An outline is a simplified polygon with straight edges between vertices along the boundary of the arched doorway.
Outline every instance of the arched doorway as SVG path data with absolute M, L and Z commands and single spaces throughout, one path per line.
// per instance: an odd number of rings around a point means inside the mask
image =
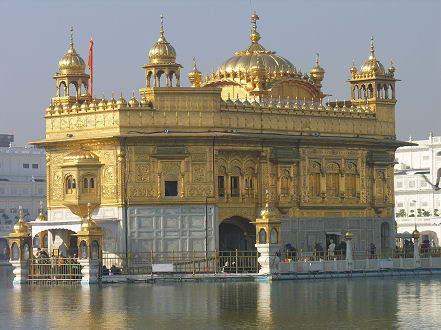
M 237 216 L 233 216 L 233 217 L 226 219 L 220 224 L 219 229 L 219 247 L 221 251 L 231 251 L 235 250 L 244 251 L 252 251 L 256 249 L 255 246 L 256 238 L 255 227 L 248 219 Z

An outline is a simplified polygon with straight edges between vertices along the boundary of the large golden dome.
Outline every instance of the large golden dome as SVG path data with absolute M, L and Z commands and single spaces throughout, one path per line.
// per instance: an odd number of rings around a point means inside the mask
M 365 75 L 369 75 L 373 74 L 378 75 L 383 75 L 385 74 L 385 70 L 382 64 L 377 60 L 376 59 L 374 54 L 373 37 L 371 37 L 371 53 L 368 60 L 364 63 L 360 70 L 360 74 Z
M 73 30 L 71 27 L 70 31 L 71 33 L 70 48 L 63 58 L 59 61 L 59 70 L 61 74 L 78 73 L 84 73 L 86 68 L 84 60 L 81 58 L 79 54 L 77 54 L 73 46 L 73 36 L 72 34 Z
M 166 40 L 164 36 L 163 25 L 163 15 L 161 15 L 161 27 L 160 36 L 158 40 L 149 51 L 149 60 L 151 64 L 166 64 L 175 63 L 176 59 L 176 52 L 173 46 Z
M 232 57 L 228 59 L 218 67 L 216 74 L 221 76 L 228 73 L 248 72 L 252 67 L 258 67 L 258 58 L 267 73 L 279 72 L 281 71 L 295 73 L 296 69 L 292 63 L 283 57 L 278 55 L 273 51 L 267 51 L 263 46 L 258 43 L 260 39 L 260 35 L 256 30 L 256 20 L 260 18 L 255 14 L 250 17 L 253 24 L 253 29 L 250 38 L 252 43 L 248 48 L 243 51 L 238 52 Z

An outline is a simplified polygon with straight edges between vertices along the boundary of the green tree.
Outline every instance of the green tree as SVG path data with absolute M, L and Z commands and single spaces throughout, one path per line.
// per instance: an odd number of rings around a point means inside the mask
M 400 209 L 396 214 L 396 217 L 406 217 L 407 215 L 405 210 L 404 209 Z

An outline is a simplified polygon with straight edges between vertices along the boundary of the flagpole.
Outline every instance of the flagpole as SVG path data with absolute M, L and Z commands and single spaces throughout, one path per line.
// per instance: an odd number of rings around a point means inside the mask
M 88 64 L 90 71 L 90 92 L 89 96 L 90 100 L 91 101 L 93 93 L 93 43 L 93 37 L 91 33 L 90 45 L 89 54 Z

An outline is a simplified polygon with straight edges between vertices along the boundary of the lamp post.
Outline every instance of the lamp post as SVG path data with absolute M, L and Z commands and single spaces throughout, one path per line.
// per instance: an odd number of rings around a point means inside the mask
M 98 283 L 99 279 L 98 275 L 99 269 L 102 259 L 102 237 L 103 235 L 102 230 L 91 217 L 90 203 L 88 203 L 88 214 L 87 218 L 82 220 L 81 229 L 77 234 L 78 240 L 79 262 L 82 267 L 81 271 L 82 275 L 81 284 L 85 284 L 85 285 Z
M 280 260 L 276 253 L 280 250 L 280 220 L 275 217 L 275 213 L 269 206 L 269 194 L 267 193 L 265 206 L 260 213 L 260 218 L 257 218 L 255 222 L 253 222 L 256 226 L 256 247 L 259 254 L 258 260 L 260 267 L 259 274 L 269 274 L 278 273 Z
M 28 262 L 32 257 L 32 238 L 29 232 L 28 225 L 24 221 L 22 215 L 22 206 L 19 206 L 19 218 L 18 222 L 14 226 L 14 232 L 9 234 L 10 256 L 10 262 L 14 268 L 13 272 L 15 276 L 13 282 L 14 285 L 26 284 L 28 277 L 29 267 Z

